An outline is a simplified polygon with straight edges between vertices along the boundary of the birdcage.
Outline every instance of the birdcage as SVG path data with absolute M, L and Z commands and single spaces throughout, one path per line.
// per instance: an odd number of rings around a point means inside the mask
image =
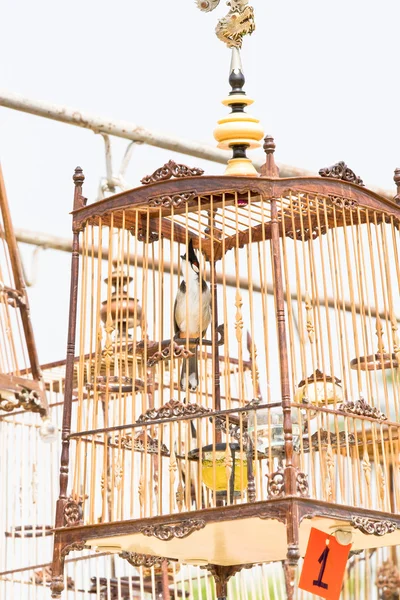
M 12 223 L 3 176 L 0 168 L 0 236 L 1 240 L 0 249 L 0 414 L 10 413 L 21 408 L 28 411 L 39 413 L 44 418 L 43 433 L 46 434 L 50 426 L 47 422 L 47 401 L 30 318 L 29 305 L 19 252 Z M 29 375 L 25 372 L 28 367 Z
M 369 191 L 358 176 L 342 162 L 320 171 L 320 177 L 280 178 L 274 159 L 275 144 L 271 135 L 265 138 L 266 161 L 259 174 L 247 157 L 247 150 L 258 146 L 263 134 L 259 121 L 244 111 L 253 102 L 246 95 L 239 51 L 243 35 L 253 30 L 253 12 L 246 2 L 234 2 L 216 30 L 232 49 L 229 95 L 223 102 L 232 112 L 220 120 L 214 134 L 220 147 L 233 150 L 224 176 L 205 176 L 202 170 L 170 161 L 142 180 L 142 186 L 88 205 L 82 194 L 83 174 L 79 167 L 75 172 L 71 289 L 59 499 L 57 504 L 52 589 L 54 598 L 63 590 L 62 564 L 69 552 L 89 548 L 121 555 L 136 564 L 144 560 L 202 566 L 215 576 L 217 598 L 226 598 L 228 580 L 244 568 L 271 562 L 283 562 L 287 598 L 294 598 L 299 558 L 304 556 L 312 526 L 335 535 L 340 544 L 352 543 L 352 552 L 399 544 L 399 376 L 400 344 L 398 335 L 400 266 L 398 250 L 400 208 L 396 202 Z M 321 582 L 326 559 L 315 579 Z M 400 171 L 394 178 L 399 187 Z
M 286 560 L 289 581 L 294 581 L 296 561 L 304 555 L 311 526 L 352 539 L 354 550 L 399 544 L 399 340 L 398 336 L 399 292 L 398 234 L 400 210 L 396 203 L 371 193 L 344 163 L 320 172 L 321 177 L 278 179 L 273 160 L 274 142 L 266 137 L 267 162 L 261 177 L 235 176 L 206 177 L 198 170 L 170 163 L 144 179 L 141 187 L 86 206 L 81 193 L 83 178 L 80 168 L 75 172 L 74 243 L 60 497 L 57 512 L 53 593 L 58 594 L 61 562 L 70 550 L 86 547 L 119 553 L 135 552 L 208 567 L 220 583 L 219 597 L 224 596 L 224 580 L 244 566 Z M 79 364 L 74 367 L 74 333 L 77 320 Z M 76 414 L 71 424 L 71 391 L 76 386 Z M 76 509 L 67 496 L 82 498 L 82 512 Z M 69 445 L 74 445 L 74 462 L 68 465 Z

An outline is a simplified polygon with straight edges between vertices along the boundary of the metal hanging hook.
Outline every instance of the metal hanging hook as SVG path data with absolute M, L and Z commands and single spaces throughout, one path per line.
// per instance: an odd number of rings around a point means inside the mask
M 133 150 L 135 144 L 140 144 L 143 142 L 131 141 L 127 146 L 118 173 L 114 176 L 112 162 L 112 151 L 110 138 L 107 134 L 100 132 L 100 135 L 103 137 L 105 148 L 106 178 L 101 178 L 98 193 L 98 200 L 103 200 L 107 193 L 115 194 L 117 188 L 124 192 L 129 187 L 125 179 L 125 175 L 131 159 Z
M 32 252 L 30 272 L 32 277 L 29 277 L 25 265 L 21 252 L 19 251 L 21 265 L 22 267 L 22 272 L 26 287 L 31 287 L 35 286 L 37 282 L 38 274 L 39 254 L 41 250 L 45 250 L 47 246 L 36 246 Z

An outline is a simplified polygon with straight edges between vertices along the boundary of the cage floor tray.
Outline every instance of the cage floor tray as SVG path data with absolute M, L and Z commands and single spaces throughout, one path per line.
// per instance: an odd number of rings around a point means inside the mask
M 215 518 L 202 519 L 200 512 L 176 515 L 176 519 L 168 523 L 159 518 L 136 521 L 141 525 L 130 532 L 126 530 L 120 533 L 112 525 L 109 535 L 98 530 L 95 536 L 91 536 L 89 529 L 84 537 L 87 546 L 102 552 L 109 551 L 119 553 L 125 551 L 160 556 L 191 564 L 204 564 L 208 563 L 223 565 L 254 564 L 266 562 L 284 560 L 287 554 L 287 532 L 285 520 L 279 513 L 266 515 L 267 502 L 257 503 L 260 509 L 258 515 L 254 504 L 213 509 Z M 330 505 L 331 515 L 317 516 L 314 511 L 304 516 L 300 524 L 299 535 L 299 549 L 301 557 L 305 554 L 311 528 L 315 527 L 332 535 L 339 529 L 351 532 L 352 540 L 352 550 L 356 551 L 366 549 L 400 544 L 400 519 L 388 519 L 385 513 L 363 516 L 363 509 L 354 509 L 350 512 L 348 507 Z M 327 503 L 317 503 L 323 506 Z M 246 507 L 254 508 L 249 511 Z

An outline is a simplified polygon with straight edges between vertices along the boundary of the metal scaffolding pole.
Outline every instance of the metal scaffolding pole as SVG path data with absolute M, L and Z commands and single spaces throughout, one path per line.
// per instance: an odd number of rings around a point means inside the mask
M 72 251 L 72 240 L 51 235 L 45 233 L 29 231 L 22 229 L 15 229 L 15 235 L 18 242 L 35 246 L 39 248 L 56 250 L 71 253 Z M 358 315 L 361 311 L 361 306 L 357 304 L 353 306 L 351 302 L 347 301 L 340 301 L 340 305 L 347 311 L 354 309 Z M 237 288 L 237 283 L 235 275 L 225 274 L 225 286 Z M 132 257 L 126 257 L 125 261 L 131 264 L 136 261 L 139 268 L 143 266 L 143 257 L 139 256 Z M 241 289 L 249 290 L 249 283 L 248 278 L 242 277 L 239 283 Z M 253 280 L 251 288 L 255 293 L 261 292 L 260 281 Z M 327 305 L 331 308 L 336 307 L 335 298 L 327 298 Z M 267 285 L 266 293 L 273 295 L 274 289 L 272 284 Z M 164 261 L 164 270 L 170 273 L 171 267 L 169 262 Z M 298 301 L 297 291 L 291 294 L 291 300 Z M 108 250 L 104 248 L 103 253 L 104 260 L 108 260 Z M 174 274 L 178 274 L 178 265 L 174 263 L 173 268 Z M 217 274 L 216 283 L 222 283 L 222 276 Z M 154 262 L 154 269 L 158 270 L 159 264 L 156 259 Z M 384 311 L 380 313 L 380 318 L 388 318 Z M 376 318 L 376 311 L 371 308 L 371 315 Z M 301 298 L 303 302 L 307 299 L 304 293 Z M 283 297 L 287 300 L 286 292 Z M 99 249 L 95 248 L 95 254 Z M 400 315 L 397 320 L 400 322 Z
M 230 156 L 229 152 L 218 149 L 212 146 L 176 137 L 147 129 L 139 125 L 124 121 L 117 121 L 104 117 L 96 116 L 78 109 L 48 103 L 30 99 L 16 93 L 0 90 L 0 105 L 9 108 L 34 115 L 62 122 L 79 127 L 89 129 L 96 133 L 101 133 L 127 139 L 138 143 L 142 143 L 214 162 L 225 164 Z M 281 177 L 308 176 L 316 175 L 312 172 L 278 162 Z M 375 187 L 370 189 L 389 199 L 393 199 L 393 192 Z M 259 158 L 252 161 L 257 169 L 264 163 Z

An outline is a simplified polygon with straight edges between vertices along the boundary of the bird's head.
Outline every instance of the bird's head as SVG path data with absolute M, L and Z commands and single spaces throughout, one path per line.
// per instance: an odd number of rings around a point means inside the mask
M 191 268 L 193 272 L 197 275 L 199 274 L 200 267 L 197 255 L 193 247 L 193 242 L 191 238 L 188 245 L 188 254 L 181 255 L 182 263 L 182 274 L 184 278 L 186 275 L 186 269 L 185 262 L 188 261 Z

